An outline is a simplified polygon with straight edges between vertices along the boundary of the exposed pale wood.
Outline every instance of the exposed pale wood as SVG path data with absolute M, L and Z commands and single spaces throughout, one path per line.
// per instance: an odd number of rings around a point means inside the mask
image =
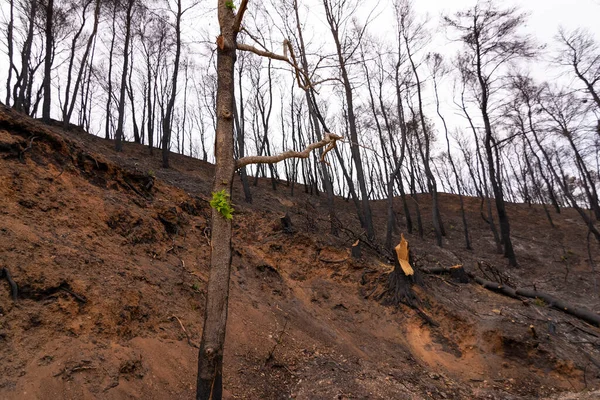
M 412 267 L 409 262 L 409 255 L 408 242 L 401 233 L 401 240 L 399 244 L 395 248 L 396 253 L 398 261 L 403 271 L 406 276 L 410 276 L 414 275 L 414 271 Z

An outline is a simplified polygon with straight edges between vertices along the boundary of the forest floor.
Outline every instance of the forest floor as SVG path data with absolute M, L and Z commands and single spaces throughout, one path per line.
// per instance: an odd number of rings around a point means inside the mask
M 123 153 L 114 152 L 112 142 L 79 131 L 47 126 L 0 107 L 0 268 L 7 267 L 19 288 L 18 302 L 13 302 L 6 280 L 0 281 L 0 399 L 192 399 L 195 392 L 197 349 L 201 333 L 208 273 L 210 196 L 213 165 L 172 153 L 172 169 L 161 169 L 158 151 L 150 158 L 146 147 L 125 142 Z M 225 399 L 600 399 L 600 329 L 554 309 L 539 300 L 516 300 L 489 291 L 475 283 L 457 284 L 442 276 L 423 275 L 415 289 L 421 299 L 421 308 L 437 325 L 426 324 L 412 308 L 387 306 L 376 300 L 393 265 L 365 246 L 361 259 L 349 257 L 359 229 L 352 204 L 336 198 L 337 213 L 345 228 L 339 238 L 329 235 L 324 196 L 306 195 L 303 186 L 271 188 L 270 181 L 261 180 L 252 188 L 253 204 L 244 203 L 239 182 L 235 183 L 234 251 L 224 373 Z M 600 293 L 592 261 L 600 259 L 598 243 L 588 245 L 585 227 L 573 209 L 551 214 L 556 228 L 551 228 L 541 206 L 508 204 L 519 268 L 506 268 L 507 261 L 496 253 L 491 232 L 479 214 L 479 199 L 465 199 L 474 251 L 465 251 L 457 196 L 441 194 L 441 212 L 447 232 L 442 248 L 435 246 L 429 221 L 430 209 L 427 196 L 418 197 L 427 233 L 424 239 L 403 232 L 411 246 L 414 268 L 463 264 L 466 270 L 481 276 L 494 273 L 515 286 L 545 291 L 596 312 L 600 311 Z M 385 202 L 372 202 L 379 239 L 385 235 Z M 288 234 L 281 229 L 280 218 L 288 212 L 296 230 Z

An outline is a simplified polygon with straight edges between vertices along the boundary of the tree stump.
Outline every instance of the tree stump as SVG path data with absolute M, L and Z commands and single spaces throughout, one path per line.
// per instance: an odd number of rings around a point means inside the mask
M 284 232 L 288 233 L 292 233 L 294 232 L 294 228 L 289 213 L 285 212 L 287 213 L 282 217 L 280 219 L 282 226 Z

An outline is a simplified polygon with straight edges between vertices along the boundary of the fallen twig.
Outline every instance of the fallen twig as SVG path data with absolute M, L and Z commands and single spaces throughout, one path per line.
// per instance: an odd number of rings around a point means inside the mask
M 87 303 L 87 299 L 83 296 L 76 293 L 64 286 L 60 286 L 59 289 L 62 290 L 71 295 L 79 302 L 83 304 L 85 304 Z
M 332 260 L 328 259 L 318 258 L 319 261 L 327 263 L 342 263 L 350 259 L 348 258 L 350 257 L 346 257 L 346 258 L 339 260 Z
M 174 315 L 170 318 L 173 319 L 173 318 L 176 319 L 179 323 L 179 324 L 187 339 L 188 344 L 192 347 L 197 348 L 199 348 L 199 346 L 195 345 L 191 340 L 182 322 L 177 316 Z
M 450 286 L 459 287 L 461 287 L 460 286 L 452 282 L 450 282 L 442 277 L 437 275 L 429 275 L 430 277 L 439 279 L 440 280 L 446 284 Z
M 63 375 L 64 375 L 64 378 L 69 379 L 73 373 L 88 370 L 97 369 L 97 367 L 90 365 L 89 366 L 90 361 L 82 361 L 81 363 L 72 367 L 70 367 L 66 366 L 57 373 L 52 376 L 57 377 Z
M 286 318 L 286 320 L 282 330 L 279 335 L 277 339 L 275 344 L 269 353 L 268 357 L 265 361 L 265 367 L 273 358 L 273 356 L 277 346 L 281 343 L 282 338 L 285 333 L 285 331 L 289 321 L 290 320 Z
M 25 152 L 32 149 L 32 145 L 34 140 L 38 138 L 37 136 L 32 136 L 34 137 L 31 137 L 28 147 L 27 146 L 24 150 L 19 153 L 19 157 L 20 161 L 23 161 L 23 158 L 22 158 Z

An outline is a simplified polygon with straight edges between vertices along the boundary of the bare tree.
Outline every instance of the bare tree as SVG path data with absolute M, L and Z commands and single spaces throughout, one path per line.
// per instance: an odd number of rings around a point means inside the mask
M 460 39 L 465 47 L 465 69 L 477 86 L 476 94 L 484 125 L 485 136 L 484 143 L 487 159 L 487 164 L 490 181 L 494 195 L 500 226 L 500 230 L 504 247 L 504 256 L 508 258 L 510 266 L 516 266 L 517 262 L 510 235 L 510 224 L 504 201 L 504 194 L 502 188 L 501 172 L 496 164 L 496 159 L 494 145 L 494 132 L 491 121 L 491 111 L 493 96 L 498 93 L 498 77 L 502 72 L 502 67 L 511 61 L 534 56 L 530 38 L 519 34 L 519 28 L 526 22 L 526 16 L 514 8 L 500 9 L 490 0 L 481 0 L 472 8 L 465 11 L 458 12 L 453 18 L 449 17 L 444 18 L 447 25 L 459 33 Z
M 358 49 L 366 27 L 358 28 L 352 36 L 344 22 L 349 20 L 348 15 L 352 15 L 358 4 L 355 0 L 323 0 L 327 21 L 335 44 L 341 78 L 344 90 L 352 156 L 355 167 L 361 198 L 363 216 L 368 238 L 372 240 L 375 236 L 365 177 L 360 150 L 354 104 L 354 95 L 348 71 L 348 64 Z
M 438 81 L 446 72 L 441 55 L 437 53 L 428 54 L 428 60 L 430 67 L 434 90 L 436 107 L 436 111 L 442 123 L 447 146 L 448 161 L 452 169 L 459 199 L 466 249 L 472 249 L 464 206 L 463 192 L 459 178 L 458 171 L 451 152 L 449 135 L 447 123 L 441 112 L 440 105 L 440 101 L 438 87 Z
M 129 71 L 130 53 L 129 47 L 130 49 L 132 26 L 132 22 L 134 10 L 135 0 L 127 0 L 124 22 L 125 24 L 125 32 L 123 54 L 123 64 L 121 77 L 120 90 L 118 105 L 118 117 L 117 128 L 115 134 L 115 147 L 116 151 L 122 151 L 122 142 L 124 138 L 125 100 L 127 83 L 127 76 Z
M 46 6 L 45 23 L 45 50 L 44 73 L 43 89 L 44 93 L 42 115 L 43 120 L 46 122 L 50 122 L 51 100 L 51 78 L 52 66 L 53 52 L 52 52 L 54 36 L 53 28 L 54 16 L 54 0 L 47 0 Z
M 600 49 L 591 32 L 585 29 L 579 28 L 569 32 L 561 27 L 557 36 L 558 41 L 561 46 L 560 52 L 555 59 L 559 64 L 571 67 L 575 75 L 581 82 L 595 103 L 599 113 L 600 111 L 600 97 L 598 93 L 597 85 L 600 80 Z M 600 129 L 596 132 L 600 135 Z

